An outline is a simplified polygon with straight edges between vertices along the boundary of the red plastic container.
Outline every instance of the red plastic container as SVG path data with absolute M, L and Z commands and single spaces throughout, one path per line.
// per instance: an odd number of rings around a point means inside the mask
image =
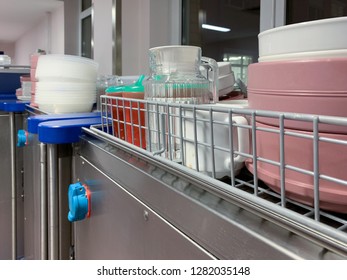
M 112 112 L 113 124 L 113 132 L 114 136 L 122 140 L 125 140 L 125 134 L 124 130 L 125 130 L 124 116 L 123 101 L 121 100 L 115 99 L 111 99 Z M 110 92 L 106 94 L 109 96 L 122 97 L 122 92 Z
M 133 100 L 124 100 L 125 110 L 126 132 L 126 141 L 144 149 L 146 149 L 146 141 L 145 120 L 144 104 Z M 123 92 L 123 98 L 138 99 L 144 99 L 144 92 Z
M 134 84 L 122 86 L 112 86 L 106 89 L 106 95 L 123 97 L 123 100 L 112 100 L 112 110 L 114 122 L 113 123 L 115 132 L 115 136 L 141 148 L 146 149 L 146 142 L 145 119 L 144 104 L 133 99 L 144 99 L 144 89 L 142 83 L 144 76 L 142 75 Z

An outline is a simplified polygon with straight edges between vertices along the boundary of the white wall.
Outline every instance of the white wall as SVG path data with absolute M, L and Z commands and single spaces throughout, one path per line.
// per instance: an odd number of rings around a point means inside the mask
M 154 47 L 166 45 L 170 43 L 170 8 L 169 1 L 157 0 L 151 0 L 150 3 L 150 47 Z
M 122 75 L 131 75 L 148 74 L 149 69 L 148 56 L 148 52 L 149 48 L 161 45 L 180 44 L 180 12 L 178 8 L 181 0 L 122 0 L 122 32 L 121 36 L 122 44 Z M 14 59 L 16 64 L 28 65 L 29 61 L 29 55 L 34 52 L 39 48 L 44 49 L 50 53 L 62 53 L 78 55 L 79 18 L 77 0 L 66 0 L 62 6 L 51 14 L 44 17 L 41 22 L 16 42 Z M 113 61 L 112 14 L 112 0 L 93 0 L 94 10 L 94 59 L 100 64 L 99 74 L 111 74 Z
M 15 63 L 13 64 L 24 65 L 29 65 L 30 58 L 30 54 L 35 52 L 38 49 L 48 50 L 48 26 L 47 28 L 49 15 L 45 15 L 43 19 L 35 26 L 30 30 L 24 34 L 21 38 L 16 41 L 15 46 L 15 55 L 14 59 Z
M 180 12 L 180 0 L 122 0 L 122 75 L 130 75 L 149 74 L 148 50 L 152 47 L 167 45 L 180 44 L 180 21 L 181 17 Z
M 160 45 L 179 44 L 180 40 L 180 11 L 179 9 L 181 0 L 122 0 L 122 29 L 121 33 L 122 51 L 122 75 L 138 75 L 143 73 L 147 74 L 149 70 L 148 55 L 149 48 Z M 116 63 L 113 53 L 113 27 L 112 10 L 113 0 L 93 0 L 93 21 L 94 25 L 93 29 L 94 43 L 94 60 L 99 63 L 99 74 L 112 74 L 113 63 Z M 65 0 L 65 53 L 78 55 L 79 21 L 77 0 Z
M 94 60 L 99 63 L 99 74 L 112 74 L 112 56 L 113 58 L 112 49 L 113 44 L 112 35 L 112 0 L 102 0 L 104 1 L 97 0 L 93 0 L 94 24 L 94 33 L 93 31 L 94 39 Z
M 122 69 L 122 75 L 133 75 L 146 74 L 148 71 L 148 57 L 147 53 L 150 46 L 150 35 L 149 31 L 150 21 L 150 0 L 123 0 L 122 3 Z
M 93 8 L 93 36 L 94 46 L 93 59 L 99 63 L 99 74 L 112 74 L 112 48 L 113 44 L 112 33 L 112 8 L 113 0 L 92 0 Z M 65 35 L 65 54 L 76 55 L 80 55 L 81 52 L 80 47 L 80 8 L 78 0 L 65 0 L 64 3 Z
M 64 25 L 65 21 L 64 20 L 64 5 L 62 5 L 62 6 L 55 10 L 51 15 L 51 53 L 60 54 L 64 54 L 64 49 L 65 41 L 64 36 L 65 38 Z
M 49 53 L 64 53 L 64 10 L 63 5 L 51 13 L 45 14 L 41 21 L 30 30 L 23 35 L 20 39 L 16 41 L 15 46 L 15 54 L 13 60 L 13 64 L 22 65 L 29 65 L 30 58 L 30 54 L 34 53 L 38 49 L 42 49 Z

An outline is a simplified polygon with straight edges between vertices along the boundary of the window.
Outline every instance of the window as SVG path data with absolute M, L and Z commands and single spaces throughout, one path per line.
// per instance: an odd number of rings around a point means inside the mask
M 93 36 L 92 30 L 93 32 L 92 1 L 90 0 L 81 0 L 81 11 L 80 15 L 81 31 L 81 56 L 89 58 L 93 58 Z
M 307 21 L 322 19 L 334 17 L 347 16 L 347 0 L 287 0 L 286 17 L 286 23 L 289 24 L 302 22 Z
M 225 53 L 223 59 L 223 61 L 227 62 L 231 62 L 233 71 L 234 72 L 235 80 L 239 79 L 243 81 L 246 85 L 248 80 L 247 71 L 248 65 L 252 63 L 252 57 L 250 56 L 243 56 L 232 54 Z
M 92 5 L 92 1 L 90 0 L 82 0 L 81 3 L 81 12 L 82 12 L 88 9 L 89 7 L 90 9 Z
M 217 61 L 231 61 L 236 80 L 239 77 L 243 82 L 247 83 L 247 67 L 250 63 L 258 61 L 258 36 L 260 28 L 260 0 L 216 0 L 212 1 L 208 0 L 182 0 L 182 44 L 201 46 L 203 55 L 213 58 Z M 205 24 L 225 28 L 215 30 L 207 29 Z
M 91 16 L 86 16 L 88 17 L 83 18 L 81 24 L 82 30 L 81 35 L 81 55 L 84 57 L 92 58 L 92 32 L 91 34 L 92 27 L 92 23 Z

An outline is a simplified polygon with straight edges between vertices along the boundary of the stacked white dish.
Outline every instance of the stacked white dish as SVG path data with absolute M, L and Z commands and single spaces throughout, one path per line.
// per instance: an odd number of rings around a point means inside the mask
M 76 56 L 66 55 L 47 55 L 39 57 L 36 72 L 36 86 L 35 101 L 40 109 L 48 113 L 67 113 L 90 112 L 96 100 L 96 84 L 98 64 L 93 60 Z
M 332 18 L 305 22 L 283 26 L 261 32 L 258 37 L 259 41 L 259 62 L 279 61 L 288 60 L 302 60 L 328 58 L 340 58 L 347 57 L 347 37 L 343 35 L 346 29 L 347 21 L 347 17 L 338 17 Z
M 234 88 L 235 79 L 234 74 L 232 70 L 232 66 L 230 62 L 218 62 L 218 69 L 219 71 L 218 82 L 219 96 L 223 96 L 228 94 L 232 92 Z

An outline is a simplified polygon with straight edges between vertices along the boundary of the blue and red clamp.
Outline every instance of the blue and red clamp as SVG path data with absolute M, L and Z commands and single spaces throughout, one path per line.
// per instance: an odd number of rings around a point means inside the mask
M 89 217 L 90 215 L 90 210 L 91 206 L 90 199 L 90 192 L 87 186 L 78 182 L 79 183 L 72 184 L 69 186 L 68 193 L 69 211 L 68 216 L 68 220 L 71 222 L 82 220 Z

